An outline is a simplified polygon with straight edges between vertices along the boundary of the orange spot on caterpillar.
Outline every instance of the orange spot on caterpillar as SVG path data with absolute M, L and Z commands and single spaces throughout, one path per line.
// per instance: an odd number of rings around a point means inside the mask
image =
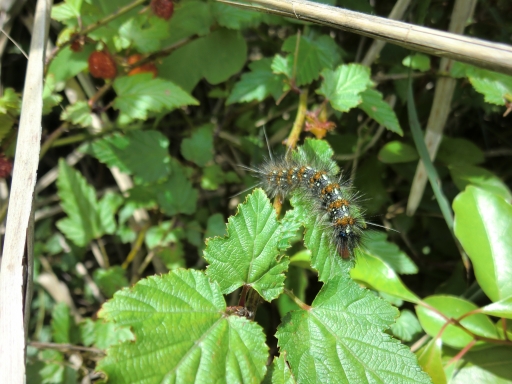
M 354 225 L 355 223 L 355 221 L 353 217 L 348 216 L 340 219 L 337 219 L 335 222 L 335 226 L 341 226 Z
M 327 185 L 321 192 L 322 195 L 329 194 L 331 194 L 334 190 L 339 189 L 340 185 L 336 183 L 332 183 L 332 184 Z

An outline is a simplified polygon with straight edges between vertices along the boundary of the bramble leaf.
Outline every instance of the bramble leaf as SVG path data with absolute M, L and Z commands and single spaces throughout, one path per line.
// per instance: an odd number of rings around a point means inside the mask
M 298 86 L 308 84 L 317 79 L 323 69 L 331 69 L 340 61 L 341 57 L 338 46 L 330 36 L 322 35 L 317 37 L 301 36 L 296 59 L 296 75 L 295 84 Z M 297 42 L 297 36 L 295 35 L 287 38 L 283 44 L 282 50 L 291 54 L 286 58 L 289 62 L 293 63 L 295 59 L 295 54 Z
M 285 317 L 276 334 L 281 354 L 285 353 L 292 372 L 298 382 L 318 382 L 355 383 L 363 381 L 378 383 L 431 383 L 430 378 L 419 367 L 416 358 L 407 347 L 382 331 L 392 324 L 397 314 L 397 310 L 384 301 L 375 297 L 371 292 L 362 289 L 347 276 L 337 276 L 324 285 L 308 310 L 293 311 Z
M 227 314 L 225 302 L 220 289 L 201 272 L 193 270 L 175 270 L 166 275 L 152 277 L 140 281 L 132 288 L 117 292 L 112 300 L 104 304 L 99 316 L 120 326 L 131 326 L 136 341 L 111 346 L 107 351 L 107 356 L 98 363 L 98 370 L 105 372 L 111 382 L 117 383 L 206 382 L 260 382 L 265 374 L 268 348 L 265 344 L 265 336 L 260 326 L 242 317 Z
M 373 89 L 367 89 L 361 93 L 362 98 L 362 102 L 359 106 L 366 114 L 389 130 L 403 136 L 403 131 L 399 123 L 396 115 L 394 111 L 388 103 L 384 101 L 381 93 Z
M 365 234 L 363 247 L 361 248 L 361 252 L 374 256 L 380 259 L 390 266 L 393 270 L 399 274 L 415 274 L 418 272 L 418 268 L 408 255 L 404 252 L 394 243 L 387 241 L 387 235 L 383 232 L 369 231 Z
M 165 110 L 170 111 L 179 107 L 187 105 L 198 105 L 198 101 L 172 82 L 164 80 L 159 78 L 153 79 L 152 74 L 146 73 L 142 73 L 136 75 L 119 77 L 114 82 L 114 88 L 118 95 L 114 101 L 113 106 L 121 112 L 122 121 L 126 122 L 132 119 L 147 119 L 149 111 L 158 112 Z
M 226 238 L 211 238 L 207 240 L 207 246 L 204 252 L 204 257 L 211 264 L 207 269 L 207 275 L 219 284 L 223 293 L 227 294 L 244 285 L 249 285 L 259 293 L 265 300 L 270 301 L 282 294 L 285 276 L 283 272 L 288 268 L 288 258 L 277 260 L 278 252 L 277 246 L 280 238 L 280 226 L 276 218 L 275 212 L 267 197 L 261 189 L 256 189 L 238 209 L 238 213 L 228 219 L 228 234 Z
M 248 64 L 251 72 L 242 74 L 240 81 L 235 84 L 227 100 L 227 104 L 231 104 L 237 102 L 247 102 L 255 100 L 260 101 L 271 95 L 277 100 L 282 93 L 283 85 L 283 77 L 273 73 L 271 66 L 272 61 L 268 57 Z
M 116 166 L 123 172 L 138 177 L 146 182 L 154 182 L 168 175 L 170 159 L 168 152 L 169 140 L 161 133 L 157 131 L 145 131 L 138 130 L 134 131 L 130 131 L 123 135 L 118 133 L 98 139 L 85 147 L 85 151 L 89 154 L 94 156 L 101 162 L 106 164 L 110 167 Z
M 362 97 L 361 93 L 371 84 L 369 68 L 358 64 L 339 65 L 335 70 L 326 69 L 322 71 L 323 80 L 321 86 L 317 91 L 317 93 L 325 96 L 330 102 L 333 108 L 343 112 L 346 112 L 362 103 Z
M 213 159 L 213 127 L 210 123 L 195 130 L 192 134 L 190 138 L 183 139 L 181 146 L 181 152 L 185 159 L 193 162 L 202 168 Z
M 413 146 L 407 144 L 399 141 L 392 141 L 385 144 L 379 151 L 378 155 L 378 159 L 382 162 L 388 164 L 402 163 L 414 161 L 418 159 L 418 154 L 416 150 Z

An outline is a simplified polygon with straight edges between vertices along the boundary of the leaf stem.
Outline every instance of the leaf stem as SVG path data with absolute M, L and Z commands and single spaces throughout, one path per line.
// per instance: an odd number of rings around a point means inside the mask
M 448 361 L 448 362 L 445 366 L 445 368 L 458 361 L 476 344 L 476 340 L 473 340 L 467 344 L 458 354 Z
M 286 288 L 284 288 L 284 293 L 289 297 L 302 309 L 307 311 L 312 309 L 312 307 L 308 305 L 301 301 L 298 297 L 294 295 L 292 291 Z
M 149 223 L 142 228 L 142 229 L 139 233 L 133 247 L 130 252 L 127 256 L 121 267 L 126 270 L 127 268 L 133 260 L 140 249 L 145 238 L 145 235 L 149 227 Z
M 288 151 L 295 149 L 300 136 L 305 119 L 307 110 L 308 91 L 309 90 L 305 89 L 300 92 L 299 100 L 299 104 L 296 117 L 291 131 L 287 139 L 286 140 L 286 144 L 288 148 Z

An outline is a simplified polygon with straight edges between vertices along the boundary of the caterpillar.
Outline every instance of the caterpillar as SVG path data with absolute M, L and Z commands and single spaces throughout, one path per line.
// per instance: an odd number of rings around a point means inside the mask
M 274 159 L 271 154 L 269 159 L 257 168 L 245 168 L 256 174 L 260 180 L 257 186 L 261 186 L 270 198 L 277 196 L 282 199 L 292 193 L 297 193 L 312 203 L 315 214 L 321 215 L 322 220 L 339 255 L 344 259 L 351 259 L 355 249 L 360 245 L 367 223 L 363 217 L 363 212 L 358 203 L 358 195 L 352 187 L 351 181 L 343 178 L 334 162 L 322 159 L 314 153 L 306 153 L 303 149 L 279 158 Z

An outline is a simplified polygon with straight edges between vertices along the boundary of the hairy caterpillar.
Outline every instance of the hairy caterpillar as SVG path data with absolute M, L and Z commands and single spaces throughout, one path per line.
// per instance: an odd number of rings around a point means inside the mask
M 306 153 L 303 149 L 277 159 L 272 157 L 258 168 L 246 168 L 257 175 L 260 180 L 257 186 L 261 186 L 270 197 L 278 196 L 282 199 L 295 191 L 311 202 L 316 214 L 321 215 L 322 220 L 326 225 L 326 230 L 331 232 L 329 237 L 334 244 L 339 255 L 344 259 L 349 259 L 353 254 L 354 249 L 359 246 L 367 223 L 363 217 L 363 213 L 357 202 L 359 196 L 353 189 L 349 180 L 344 180 L 341 174 L 337 171 L 337 167 L 331 160 L 324 160 L 313 153 Z

